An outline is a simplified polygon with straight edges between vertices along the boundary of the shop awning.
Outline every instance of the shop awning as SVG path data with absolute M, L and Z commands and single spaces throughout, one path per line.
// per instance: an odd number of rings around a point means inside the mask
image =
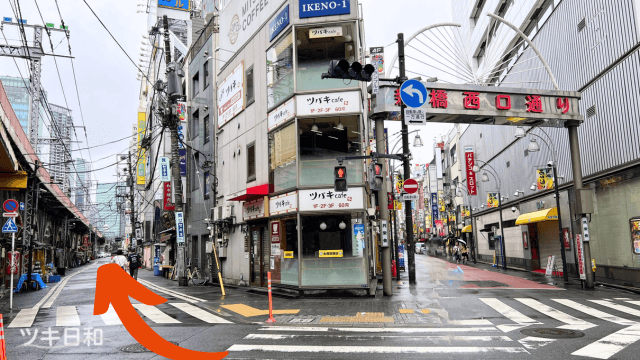
M 462 229 L 462 233 L 471 233 L 472 231 L 472 225 L 468 225 L 466 226 Z
M 257 199 L 261 197 L 268 196 L 272 191 L 272 186 L 269 184 L 265 184 L 248 188 L 247 187 L 246 193 L 230 199 L 228 201 L 249 201 Z
M 550 220 L 558 220 L 558 215 L 556 206 L 555 208 L 541 210 L 529 213 L 523 214 L 518 217 L 516 221 L 516 225 L 523 225 L 545 221 Z

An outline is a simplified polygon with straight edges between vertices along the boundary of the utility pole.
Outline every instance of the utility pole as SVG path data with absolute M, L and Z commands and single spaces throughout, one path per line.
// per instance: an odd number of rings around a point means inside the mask
M 32 275 L 32 264 L 33 236 L 33 229 L 34 221 L 37 217 L 37 209 L 39 193 L 39 185 L 37 176 L 39 168 L 39 163 L 36 159 L 35 164 L 35 169 L 31 187 L 26 193 L 25 210 L 25 218 L 23 234 L 23 253 L 27 249 L 28 253 L 27 276 L 27 289 L 31 291 Z
M 389 230 L 390 226 L 389 222 L 388 199 L 387 193 L 386 176 L 383 175 L 381 189 L 378 193 L 378 200 L 380 227 L 381 245 L 383 284 L 383 293 L 388 296 L 393 296 L 391 269 L 391 250 L 389 246 Z M 376 139 L 376 151 L 381 154 L 386 154 L 385 138 L 384 133 L 384 119 L 379 119 L 375 121 Z M 385 174 L 386 161 L 381 161 L 381 174 Z
M 416 284 L 415 263 L 415 256 L 414 245 L 412 212 L 411 201 L 407 200 L 405 203 L 405 229 L 407 241 L 407 248 L 409 275 L 409 284 Z M 405 181 L 411 177 L 410 161 L 409 156 L 410 151 L 409 146 L 408 131 L 408 127 L 405 122 L 405 106 L 403 102 L 401 102 L 401 129 L 403 149 L 403 161 L 404 177 Z M 405 70 L 404 39 L 403 33 L 399 33 L 397 38 L 398 48 L 399 78 L 404 79 L 406 75 Z
M 176 232 L 185 230 L 178 228 L 178 218 L 183 218 L 183 208 L 182 183 L 179 166 L 180 161 L 179 152 L 179 147 L 178 124 L 176 102 L 183 96 L 180 78 L 185 76 L 180 63 L 171 61 L 171 46 L 170 42 L 168 18 L 164 14 L 163 19 L 166 72 L 167 97 L 168 101 L 165 108 L 164 122 L 164 126 L 169 128 L 171 136 L 171 155 L 173 188 L 175 204 Z M 185 247 L 185 242 L 178 242 L 177 267 L 179 278 L 179 286 L 188 286 L 186 274 Z

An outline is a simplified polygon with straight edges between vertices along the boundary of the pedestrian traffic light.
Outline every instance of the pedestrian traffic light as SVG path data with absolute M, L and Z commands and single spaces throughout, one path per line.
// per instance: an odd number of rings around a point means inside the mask
M 337 192 L 342 192 L 347 191 L 347 171 L 345 166 L 336 166 L 334 169 L 334 190 Z
M 401 99 L 400 88 L 398 88 L 394 91 L 394 95 L 395 105 L 401 105 L 402 101 Z
M 379 163 L 370 163 L 370 189 L 373 191 L 382 191 L 383 182 L 382 165 Z
M 372 75 L 376 69 L 370 64 L 363 65 L 358 62 L 353 62 L 351 65 L 347 60 L 341 59 L 343 60 L 331 60 L 328 72 L 321 75 L 321 79 L 329 78 L 338 79 L 349 79 L 368 82 L 371 81 Z

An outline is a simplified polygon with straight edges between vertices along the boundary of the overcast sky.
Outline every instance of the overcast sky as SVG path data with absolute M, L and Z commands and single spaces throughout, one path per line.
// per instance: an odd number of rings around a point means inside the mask
M 137 70 L 104 29 L 82 0 L 58 0 L 61 15 L 71 34 L 71 45 L 83 115 L 87 130 L 88 144 L 92 147 L 129 136 L 137 115 L 139 83 L 136 79 Z M 399 32 L 404 32 L 406 37 L 422 27 L 435 22 L 451 21 L 451 10 L 448 1 L 422 0 L 361 0 L 364 12 L 367 47 L 384 46 L 394 42 Z M 146 14 L 136 14 L 138 1 L 130 0 L 100 1 L 87 0 L 89 4 L 131 57 L 136 64 L 139 58 L 142 37 L 146 27 Z M 75 126 L 83 126 L 80 110 L 78 105 L 70 60 L 66 58 L 57 58 L 66 101 L 61 87 L 53 57 L 45 57 L 43 61 L 42 82 L 51 103 L 72 108 Z M 432 158 L 432 143 L 434 136 L 444 135 L 451 126 L 438 124 L 419 128 L 425 147 L 413 150 L 414 163 L 425 163 Z M 115 163 L 115 154 L 127 149 L 128 139 L 117 143 L 91 149 L 90 153 L 95 170 Z M 54 0 L 38 0 L 45 22 L 53 22 L 58 29 L 61 22 Z M 23 18 L 30 24 L 43 24 L 33 0 L 19 0 Z M 0 57 L 0 75 L 20 76 L 12 58 Z M 56 54 L 69 55 L 63 33 L 53 32 L 52 39 Z M 101 182 L 115 182 L 115 167 L 110 167 L 93 174 Z M 10 5 L 14 5 L 15 0 L 0 0 L 0 16 L 16 18 Z M 10 44 L 19 44 L 19 34 L 16 27 L 5 25 L 4 30 Z M 75 149 L 87 147 L 83 129 L 76 128 L 77 136 L 82 143 L 73 145 Z M 27 61 L 18 59 L 17 61 L 23 76 L 28 78 Z M 385 58 L 389 61 L 398 48 L 394 45 L 385 48 Z M 386 122 L 391 134 L 400 130 L 400 123 Z M 74 150 L 73 157 L 89 158 L 89 153 L 85 150 L 80 153 Z M 47 53 L 51 52 L 48 37 L 44 34 L 44 48 Z M 28 41 L 32 41 L 33 33 L 27 28 Z

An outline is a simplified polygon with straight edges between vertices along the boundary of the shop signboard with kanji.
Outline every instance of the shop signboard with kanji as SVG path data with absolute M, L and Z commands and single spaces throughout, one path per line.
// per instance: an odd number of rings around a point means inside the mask
M 465 84 L 424 83 L 428 92 L 423 104 L 419 107 L 427 112 L 426 122 L 435 122 L 502 125 L 514 124 L 553 127 L 561 126 L 564 121 L 572 120 L 583 121 L 584 117 L 580 114 L 579 103 L 581 95 L 577 92 L 519 88 L 491 87 Z M 396 89 L 392 87 L 381 88 L 373 104 L 373 114 L 388 113 L 388 119 L 397 119 L 396 115 L 400 110 L 392 94 Z M 415 99 L 419 98 L 416 92 Z
M 244 110 L 244 62 L 242 61 L 220 84 L 217 89 L 218 111 L 218 127 L 221 127 L 243 110 Z
M 175 206 L 172 202 L 172 186 L 171 182 L 164 182 L 163 185 L 163 210 L 169 211 L 173 211 L 175 210 Z
M 467 185 L 468 195 L 477 195 L 477 190 L 476 175 L 473 170 L 474 164 L 475 166 L 474 150 L 473 146 L 464 146 L 465 162 L 465 168 L 467 180 Z
M 278 215 L 298 211 L 298 205 L 297 198 L 298 196 L 297 191 L 292 192 L 276 196 L 269 199 L 269 212 L 270 216 Z
M 300 95 L 296 96 L 296 116 L 308 116 L 338 114 L 358 113 L 361 109 L 361 96 L 360 92 L 351 91 L 349 92 L 317 93 L 317 94 Z
M 331 189 L 303 190 L 299 190 L 300 206 L 300 211 L 316 211 L 339 210 L 361 210 L 365 208 L 363 190 L 363 188 L 353 187 L 344 192 L 336 192 Z
M 266 217 L 268 212 L 268 211 L 265 207 L 265 201 L 264 197 L 258 199 L 250 201 L 243 202 L 243 221 L 251 220 Z

